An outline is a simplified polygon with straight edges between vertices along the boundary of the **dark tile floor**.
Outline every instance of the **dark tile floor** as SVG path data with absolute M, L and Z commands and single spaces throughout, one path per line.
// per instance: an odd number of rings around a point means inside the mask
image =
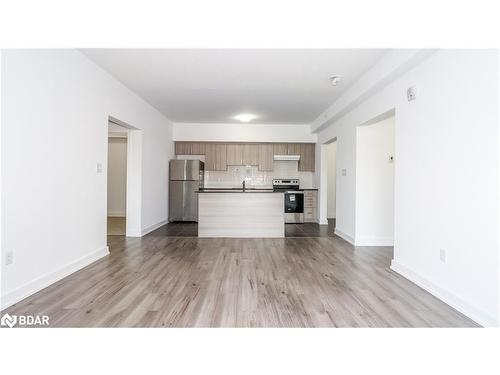
M 290 224 L 285 224 L 285 237 L 334 237 L 335 219 L 328 219 L 328 225 L 320 225 L 316 223 Z M 198 225 L 194 222 L 179 222 L 177 223 L 169 223 L 162 227 L 156 230 L 156 233 L 163 234 L 169 237 L 196 237 L 198 232 Z
M 285 224 L 285 237 L 334 237 L 335 219 L 328 219 L 328 225 L 320 225 L 316 223 L 289 224 Z
M 162 227 L 156 230 L 155 233 L 164 233 L 165 236 L 172 237 L 198 237 L 198 224 L 195 222 L 172 222 L 174 223 L 169 223 Z

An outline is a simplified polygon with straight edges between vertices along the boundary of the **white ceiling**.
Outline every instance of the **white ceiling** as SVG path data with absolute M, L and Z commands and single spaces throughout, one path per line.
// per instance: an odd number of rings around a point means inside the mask
M 275 123 L 306 124 L 311 122 L 362 74 L 378 60 L 386 50 L 380 49 L 83 49 L 81 51 L 174 122 L 231 123 L 236 122 L 232 117 L 240 113 L 253 113 L 260 117 L 251 123 Z M 338 86 L 332 86 L 329 79 L 333 75 L 339 75 L 343 78 Z

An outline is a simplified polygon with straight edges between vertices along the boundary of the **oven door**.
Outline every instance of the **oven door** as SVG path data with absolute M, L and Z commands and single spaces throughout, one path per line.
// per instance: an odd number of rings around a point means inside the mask
M 303 223 L 304 201 L 304 193 L 298 191 L 296 192 L 286 192 L 284 195 L 284 203 L 285 223 Z

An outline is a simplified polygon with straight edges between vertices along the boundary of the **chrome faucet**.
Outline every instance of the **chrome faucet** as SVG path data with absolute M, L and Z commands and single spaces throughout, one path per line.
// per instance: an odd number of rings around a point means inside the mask
M 243 179 L 242 184 L 243 191 L 245 191 L 246 185 L 245 179 L 244 181 Z

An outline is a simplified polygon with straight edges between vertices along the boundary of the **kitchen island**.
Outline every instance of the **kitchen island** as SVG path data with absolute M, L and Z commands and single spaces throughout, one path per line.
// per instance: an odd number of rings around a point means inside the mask
M 284 194 L 280 192 L 274 192 L 270 189 L 206 189 L 198 191 L 198 237 L 262 237 L 285 237 L 284 209 Z

